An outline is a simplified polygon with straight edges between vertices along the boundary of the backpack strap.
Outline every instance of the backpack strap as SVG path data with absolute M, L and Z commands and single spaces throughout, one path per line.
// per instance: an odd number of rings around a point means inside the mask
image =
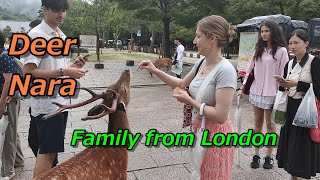
M 201 103 L 202 103 L 202 101 L 203 95 L 210 82 L 213 78 L 223 63 L 227 62 L 227 60 L 223 58 L 210 72 L 205 78 L 199 88 L 197 93 L 196 98 L 195 100 Z M 194 109 L 193 110 L 192 118 L 194 122 L 195 121 L 197 117 L 198 112 Z M 202 120 L 201 128 L 205 129 L 205 122 L 206 120 L 203 115 Z

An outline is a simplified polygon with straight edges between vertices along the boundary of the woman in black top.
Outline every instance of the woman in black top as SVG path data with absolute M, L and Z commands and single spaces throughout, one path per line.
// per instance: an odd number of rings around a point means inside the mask
M 289 48 L 295 56 L 292 60 L 287 63 L 284 70 L 284 77 L 286 81 L 279 80 L 280 90 L 289 90 L 288 99 L 286 121 L 284 125 L 281 129 L 279 142 L 276 159 L 278 160 L 278 167 L 283 168 L 291 175 L 291 179 L 298 179 L 298 177 L 309 179 L 313 176 L 320 172 L 320 143 L 315 142 L 310 139 L 309 128 L 299 127 L 292 124 L 294 118 L 304 95 L 309 89 L 311 82 L 313 85 L 313 89 L 316 97 L 320 100 L 320 60 L 318 57 L 314 57 L 307 52 L 308 44 L 308 36 L 305 30 L 297 29 L 289 36 Z

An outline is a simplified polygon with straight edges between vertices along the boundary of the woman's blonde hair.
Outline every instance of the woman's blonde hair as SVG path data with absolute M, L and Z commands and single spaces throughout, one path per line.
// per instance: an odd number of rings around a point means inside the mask
M 231 42 L 233 38 L 235 33 L 234 30 L 231 29 L 231 27 L 230 23 L 223 18 L 223 17 L 215 15 L 211 15 L 211 16 L 204 17 L 204 18 L 199 21 L 198 20 L 197 26 L 200 31 L 205 34 L 208 38 L 212 37 L 212 36 L 217 38 L 218 42 L 218 47 L 223 47 L 227 46 L 229 42 Z

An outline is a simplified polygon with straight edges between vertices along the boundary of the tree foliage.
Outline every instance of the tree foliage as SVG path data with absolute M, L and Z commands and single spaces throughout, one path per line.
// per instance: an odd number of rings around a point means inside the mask
M 161 21 L 163 25 L 162 36 L 162 42 L 164 46 L 164 57 L 171 57 L 170 49 L 171 51 L 172 42 L 170 39 L 170 24 L 181 16 L 185 10 L 192 6 L 193 1 L 189 0 L 129 0 L 113 0 L 119 3 L 119 5 L 122 9 L 129 10 L 134 10 L 136 18 L 142 19 L 146 21 Z
M 10 37 L 12 34 L 12 30 L 10 26 L 6 26 L 3 30 L 3 32 L 5 36 L 6 37 Z
M 4 8 L 1 8 L 0 6 L 0 20 L 30 20 L 31 18 L 25 15 L 20 13 L 16 13 L 11 11 Z
M 303 20 L 307 22 L 312 18 L 320 17 L 320 5 L 319 0 L 196 0 L 101 0 L 69 0 L 70 6 L 65 22 L 61 27 L 64 32 L 69 36 L 77 37 L 80 34 L 85 34 L 92 35 L 99 34 L 100 38 L 106 40 L 114 38 L 124 40 L 130 39 L 132 37 L 144 44 L 152 46 L 156 43 L 158 45 L 162 42 L 165 46 L 165 55 L 170 56 L 169 51 L 173 44 L 172 37 L 177 35 L 182 36 L 184 40 L 189 42 L 193 40 L 196 24 L 201 18 L 214 14 L 223 16 L 231 23 L 235 25 L 241 23 L 247 19 L 257 16 L 276 14 L 283 14 L 289 16 L 293 19 Z M 0 19 L 5 20 L 31 20 L 27 16 L 0 8 Z M 135 36 L 138 30 L 142 31 L 142 37 Z M 41 19 L 44 15 L 40 9 L 37 13 Z M 150 43 L 150 39 L 155 41 Z

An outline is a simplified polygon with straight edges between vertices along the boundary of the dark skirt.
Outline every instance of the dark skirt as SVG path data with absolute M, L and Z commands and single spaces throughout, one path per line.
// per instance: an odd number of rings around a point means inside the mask
M 277 151 L 276 159 L 278 160 L 278 168 L 284 168 L 287 172 L 293 176 L 302 177 L 308 179 L 312 176 L 316 176 L 316 173 L 320 173 L 320 143 L 317 143 L 311 140 L 309 134 L 309 128 L 298 127 L 293 125 L 292 124 L 294 118 L 302 99 L 295 99 L 288 97 L 288 103 L 286 119 L 286 123 L 281 127 L 279 143 Z

